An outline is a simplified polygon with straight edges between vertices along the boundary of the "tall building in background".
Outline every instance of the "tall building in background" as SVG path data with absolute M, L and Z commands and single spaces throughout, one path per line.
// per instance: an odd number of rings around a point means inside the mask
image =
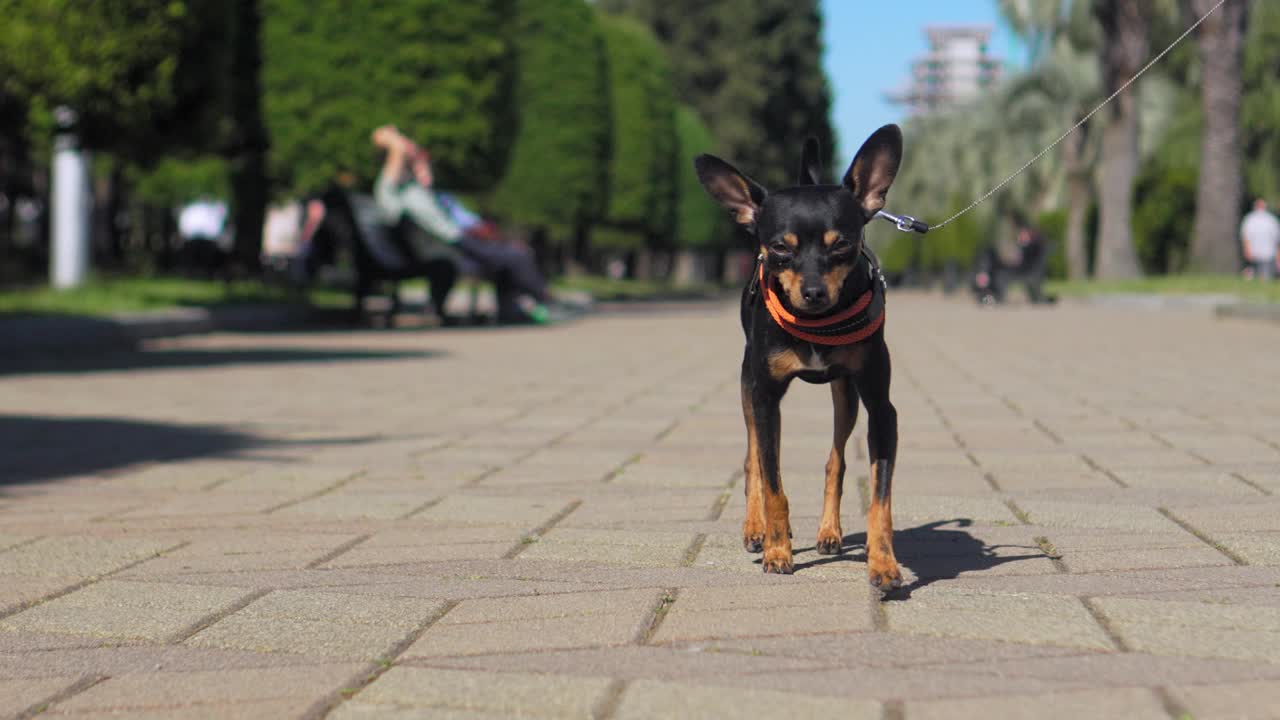
M 984 25 L 928 26 L 925 30 L 930 44 L 930 51 L 912 62 L 912 76 L 907 87 L 890 93 L 886 96 L 891 102 L 906 106 L 912 115 L 925 114 L 957 105 L 971 99 L 1000 79 L 1002 62 L 988 53 L 988 43 L 993 27 Z

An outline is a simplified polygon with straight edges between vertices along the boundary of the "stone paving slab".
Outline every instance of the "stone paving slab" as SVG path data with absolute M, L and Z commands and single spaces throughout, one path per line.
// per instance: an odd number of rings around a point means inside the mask
M 604 698 L 611 682 L 607 677 L 548 677 L 543 675 L 510 673 L 503 674 L 428 668 L 398 667 L 391 670 L 333 715 L 337 718 L 366 717 L 385 717 L 382 713 L 400 710 L 431 711 L 434 718 L 436 711 L 477 711 L 504 715 L 579 718 L 592 719 L 594 709 Z
M 199 588 L 183 585 L 105 580 L 27 609 L 0 621 L 0 631 L 38 632 L 169 641 L 180 639 L 186 630 L 203 619 L 247 597 L 246 590 L 234 588 Z
M 0 713 L 15 717 L 30 709 L 41 707 L 45 701 L 75 684 L 78 678 L 53 676 L 33 679 L 0 679 Z
M 1229 718 L 1260 717 L 1280 717 L 1280 681 L 1266 681 L 1241 683 L 1200 684 L 1171 688 L 1170 693 L 1184 709 L 1193 717 L 1202 720 L 1225 720 Z
M 60 536 L 42 538 L 32 543 L 20 546 L 0 554 L 0 572 L 19 575 L 56 576 L 88 576 L 113 572 L 133 563 L 156 555 L 163 551 L 177 547 L 176 543 L 145 538 L 106 539 L 89 536 Z
M 808 697 L 778 691 L 733 689 L 730 693 L 721 688 L 652 681 L 640 681 L 629 686 L 624 693 L 615 717 L 633 720 L 652 718 L 712 718 L 753 716 L 757 715 L 791 717 L 841 717 L 856 720 L 878 720 L 881 716 L 881 704 L 870 701 L 852 701 L 834 698 Z
M 440 604 L 422 600 L 390 597 L 353 596 L 349 594 L 293 590 L 282 590 L 253 601 L 235 613 L 221 619 L 186 641 L 193 646 L 241 649 L 263 652 L 281 652 L 320 656 L 349 657 L 370 660 L 381 657 L 442 608 Z
M 985 720 L 992 717 L 1013 718 L 1042 718 L 1048 720 L 1072 720 L 1083 717 L 1131 718 L 1135 720 L 1166 720 L 1171 716 L 1160 699 L 1151 689 L 1127 689 L 1066 692 L 1032 696 L 1028 695 L 986 699 L 964 699 L 951 701 L 911 702 L 905 704 L 905 715 L 912 720 Z
M 49 715 L 79 717 L 83 714 L 103 714 L 162 717 L 178 714 L 211 717 L 278 717 L 299 715 L 308 708 L 310 696 L 338 684 L 360 669 L 355 665 L 316 665 L 303 667 L 183 672 L 139 673 L 110 678 L 72 697 L 51 706 Z
M 1273 376 L 1280 332 L 1203 315 L 1083 306 L 981 310 L 966 302 L 897 293 L 889 334 L 901 431 L 893 507 L 908 588 L 884 602 L 865 585 L 866 415 L 851 438 L 842 510 L 843 555 L 819 556 L 814 550 L 831 429 L 830 392 L 798 383 L 783 403 L 782 474 L 791 505 L 797 574 L 767 577 L 741 544 L 744 436 L 737 380 L 742 339 L 732 305 L 590 317 L 552 328 L 216 335 L 146 342 L 138 351 L 0 359 L 0 716 L 42 705 L 50 717 L 730 717 L 763 711 L 790 717 L 1083 717 L 1236 718 L 1280 715 L 1280 396 L 1258 392 L 1255 378 Z

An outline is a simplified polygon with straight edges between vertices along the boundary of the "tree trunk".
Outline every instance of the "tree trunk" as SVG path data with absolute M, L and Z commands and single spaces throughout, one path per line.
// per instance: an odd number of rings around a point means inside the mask
M 1100 208 L 1100 223 L 1095 270 L 1097 278 L 1131 278 L 1141 274 L 1133 243 L 1131 227 L 1133 185 L 1139 168 L 1139 104 L 1136 83 L 1112 101 L 1105 114 L 1101 151 Z M 1104 91 L 1110 94 L 1135 75 L 1146 58 L 1148 47 L 1148 23 L 1152 13 L 1151 0 L 1094 0 L 1093 10 L 1103 28 L 1104 36 L 1100 49 Z
M 1239 269 L 1241 258 L 1237 232 L 1243 192 L 1240 132 L 1240 110 L 1242 95 L 1241 66 L 1248 11 L 1247 0 L 1227 0 L 1218 11 L 1209 16 L 1197 31 L 1199 51 L 1202 64 L 1202 102 L 1204 119 L 1197 193 L 1196 215 L 1192 231 L 1191 266 L 1194 270 L 1233 274 Z M 1208 0 L 1187 0 L 1186 4 L 1198 18 L 1213 8 L 1215 3 Z
M 1071 134 L 1064 145 L 1064 163 L 1067 172 L 1068 194 L 1068 211 L 1065 237 L 1068 278 L 1072 280 L 1082 280 L 1088 277 L 1089 271 L 1086 242 L 1086 221 L 1091 192 L 1089 171 L 1084 162 L 1084 148 L 1087 142 L 1087 126 Z
M 107 228 L 108 236 L 108 245 L 114 261 L 123 267 L 127 259 L 126 240 L 122 224 L 122 216 L 125 205 L 125 178 L 123 164 L 117 160 L 113 166 L 111 177 L 111 192 L 107 203 L 108 224 Z
M 235 264 L 242 270 L 256 274 L 260 266 L 262 232 L 269 188 L 266 173 L 266 156 L 269 140 L 262 116 L 260 75 L 262 60 L 260 38 L 261 16 L 258 0 L 236 0 L 233 44 L 231 110 L 234 128 L 231 152 L 232 213 L 235 232 L 234 255 Z
M 630 265 L 630 277 L 633 279 L 647 281 L 653 279 L 654 254 L 651 248 L 647 244 L 634 251 Z
M 114 166 L 118 163 L 113 159 L 106 159 L 113 167 L 111 173 L 101 173 L 93 176 L 91 183 L 92 193 L 92 208 L 90 230 L 90 247 L 94 266 L 99 267 L 115 265 L 118 258 L 111 245 L 111 234 L 110 226 L 112 222 L 110 205 L 113 192 Z
M 574 228 L 572 242 L 572 250 L 569 263 L 567 263 L 566 274 L 571 275 L 590 273 L 592 269 L 591 228 L 586 222 L 578 222 Z

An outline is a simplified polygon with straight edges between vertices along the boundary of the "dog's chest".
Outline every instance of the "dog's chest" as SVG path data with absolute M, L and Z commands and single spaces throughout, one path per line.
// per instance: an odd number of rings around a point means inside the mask
M 796 378 L 813 383 L 823 383 L 860 369 L 864 352 L 861 344 L 841 347 L 819 347 L 810 343 L 806 343 L 772 353 L 768 362 L 771 376 L 777 380 Z

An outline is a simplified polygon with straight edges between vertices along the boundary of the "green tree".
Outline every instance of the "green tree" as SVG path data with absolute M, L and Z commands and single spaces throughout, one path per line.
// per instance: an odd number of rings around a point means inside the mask
M 1196 207 L 1196 190 L 1201 158 L 1199 151 L 1203 135 L 1203 120 L 1195 91 L 1187 88 L 1178 97 L 1178 112 L 1170 127 L 1162 134 L 1154 151 L 1144 161 L 1135 185 L 1133 228 L 1136 249 L 1144 270 L 1153 273 L 1179 272 L 1187 267 L 1192 240 L 1192 225 L 1186 220 Z M 1230 225 L 1233 232 L 1238 218 L 1233 218 Z
M 440 185 L 459 191 L 490 190 L 505 171 L 514 128 L 511 22 L 514 0 L 476 0 L 464 4 L 442 0 L 407 0 L 395 3 L 353 3 L 342 0 L 263 0 L 264 114 L 271 139 L 270 171 L 283 189 L 308 190 L 326 183 L 338 168 L 349 168 L 368 181 L 378 170 L 369 134 L 378 124 L 391 123 L 430 149 Z
M 1038 120 L 1050 136 L 1072 126 L 1101 101 L 1097 48 L 1100 32 L 1086 2 L 1067 0 L 1044 2 L 1036 0 L 1000 0 L 1001 11 L 1014 29 L 1029 45 L 1032 51 L 1032 66 L 1029 71 L 1011 80 L 1010 97 L 1015 103 L 1026 99 L 1039 100 L 1042 115 Z M 1088 210 L 1094 195 L 1094 172 L 1100 136 L 1096 122 L 1087 122 L 1063 140 L 1055 170 L 1060 171 L 1067 190 L 1067 210 L 1062 240 L 1065 247 L 1067 275 L 1074 280 L 1088 276 L 1086 224 Z
M 713 150 L 736 163 L 768 187 L 790 186 L 803 139 L 811 134 L 821 141 L 823 168 L 833 168 L 834 135 L 829 121 L 830 89 L 822 65 L 821 17 L 818 0 L 708 0 L 696 3 L 677 3 L 664 0 L 601 0 L 603 8 L 632 17 L 650 27 L 667 49 L 673 67 L 673 79 L 679 101 L 694 108 L 709 126 L 717 143 Z
M 679 142 L 678 183 L 678 210 L 675 237 L 678 247 L 705 249 L 712 245 L 724 212 L 711 201 L 692 170 L 694 159 L 712 145 L 713 139 L 710 131 L 692 108 L 680 105 L 676 114 L 676 131 Z
M 822 18 L 818 0 L 761 0 L 758 4 L 754 35 L 760 39 L 755 47 L 766 70 L 763 74 L 765 100 L 757 118 L 766 139 L 760 156 L 751 162 L 763 167 L 762 179 L 775 188 L 795 183 L 794 173 L 804 139 L 812 135 L 820 141 L 822 166 L 827 174 L 842 173 L 852 158 L 843 158 L 838 168 L 833 166 L 834 132 L 830 123 L 831 97 L 829 83 L 823 65 Z M 833 182 L 838 178 L 829 176 L 828 181 Z
M 163 158 L 223 152 L 226 146 L 225 117 L 231 46 L 227 41 L 233 17 L 223 0 L 177 0 L 161 3 L 134 0 L 106 3 L 75 3 L 58 0 L 11 0 L 0 4 L 0 94 L 10 97 L 25 111 L 20 126 L 4 134 L 23 150 L 20 157 L 36 166 L 47 165 L 53 108 L 64 104 L 77 112 L 80 143 L 97 154 L 94 182 L 94 246 L 116 262 L 124 261 L 123 237 L 113 219 L 124 204 L 128 177 L 135 177 Z
M 663 50 L 647 29 L 631 20 L 602 15 L 600 19 L 605 38 L 613 125 L 609 171 L 609 195 L 605 221 L 616 230 L 631 234 L 649 250 L 667 249 L 675 227 L 678 149 L 675 128 L 675 102 L 670 82 L 670 70 Z
M 1276 118 L 1280 118 L 1280 2 L 1256 2 L 1250 8 L 1251 16 L 1246 44 L 1243 73 L 1245 92 L 1241 108 L 1243 154 L 1246 159 L 1244 171 L 1249 194 L 1280 202 L 1280 135 L 1276 131 Z
M 517 0 L 515 22 L 516 82 L 515 91 L 518 125 L 507 170 L 491 201 L 512 221 L 529 226 L 554 226 L 559 229 L 585 227 L 604 213 L 610 134 L 610 101 L 605 69 L 603 39 L 593 10 L 581 0 Z
M 79 113 L 82 142 L 91 149 L 112 151 L 134 158 L 150 159 L 172 147 L 175 137 L 192 142 L 197 130 L 209 131 L 211 97 L 216 105 L 217 81 L 225 57 L 216 50 L 226 15 L 216 0 L 174 0 L 162 3 L 145 0 L 123 0 L 107 3 L 85 3 L 66 0 L 9 0 L 0 6 L 5 25 L 0 32 L 0 90 L 24 102 L 31 113 L 33 139 L 49 129 L 49 111 L 56 105 L 67 105 Z

